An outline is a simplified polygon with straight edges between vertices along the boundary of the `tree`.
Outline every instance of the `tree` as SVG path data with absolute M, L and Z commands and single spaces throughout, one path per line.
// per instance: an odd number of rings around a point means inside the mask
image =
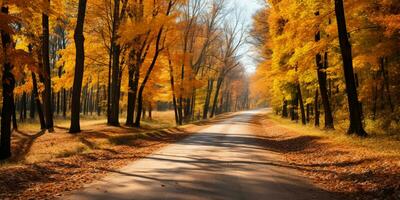
M 44 102 L 44 107 L 46 122 L 46 127 L 50 133 L 54 131 L 52 104 L 52 97 L 51 76 L 50 66 L 49 49 L 49 18 L 48 14 L 50 5 L 50 0 L 48 0 L 48 10 L 43 13 L 42 16 L 42 48 L 43 70 L 43 77 L 45 88 L 43 96 Z
M 164 24 L 161 24 L 160 29 L 159 27 L 158 33 L 156 37 L 155 48 L 153 58 L 149 67 L 146 73 L 143 81 L 141 85 L 140 86 L 138 93 L 138 104 L 137 113 L 135 121 L 135 126 L 139 128 L 140 126 L 141 116 L 143 108 L 143 94 L 147 81 L 148 81 L 156 63 L 161 51 L 164 49 L 161 45 L 161 41 L 165 26 Z M 169 16 L 171 11 L 173 7 L 176 2 L 172 0 L 169 0 L 168 5 L 166 9 L 166 13 L 165 16 Z
M 79 0 L 78 11 L 77 22 L 74 34 L 75 46 L 76 46 L 75 71 L 73 90 L 72 96 L 71 111 L 71 124 L 69 132 L 74 133 L 80 132 L 80 101 L 82 86 L 82 82 L 84 71 L 85 56 L 84 45 L 84 37 L 83 32 L 85 17 L 87 0 Z
M 329 99 L 327 87 L 327 72 L 326 74 L 327 67 L 328 66 L 324 65 L 321 53 L 318 53 L 316 56 L 317 73 L 318 81 L 322 102 L 324 108 L 325 124 L 325 128 L 328 129 L 333 129 L 334 125 L 332 113 Z M 320 31 L 318 31 L 315 36 L 315 41 L 318 42 L 321 40 L 321 35 Z M 315 15 L 319 17 L 319 11 L 317 11 Z M 325 57 L 325 62 L 327 58 L 328 57 Z
M 341 0 L 335 0 L 335 9 L 338 31 L 340 47 L 342 56 L 344 76 L 345 76 L 346 90 L 348 102 L 348 106 L 350 115 L 350 126 L 347 134 L 356 134 L 364 137 L 368 135 L 363 128 L 360 104 L 358 97 L 356 85 L 354 76 L 352 56 L 352 51 L 348 36 L 343 1 Z
M 13 100 L 15 84 L 15 79 L 13 73 L 12 75 L 13 66 L 8 58 L 8 53 L 9 49 L 13 48 L 13 45 L 11 37 L 9 33 L 1 29 L 1 38 L 3 50 L 3 54 L 5 59 L 3 64 L 2 89 L 3 100 L 1 118 L 1 126 L 0 149 L 0 160 L 6 159 L 11 156 L 11 118 L 13 114 L 13 104 L 14 104 Z M 5 4 L 1 8 L 1 13 L 8 16 L 9 9 Z

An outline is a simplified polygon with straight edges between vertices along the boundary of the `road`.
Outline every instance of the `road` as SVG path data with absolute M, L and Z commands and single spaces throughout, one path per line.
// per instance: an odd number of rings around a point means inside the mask
M 334 199 L 329 193 L 319 190 L 314 186 L 296 170 L 287 166 L 280 152 L 271 151 L 260 142 L 261 138 L 255 135 L 256 131 L 264 131 L 262 126 L 255 124 L 252 119 L 266 110 L 242 112 L 220 121 L 215 124 L 206 126 L 196 134 L 177 143 L 169 146 L 145 158 L 135 162 L 117 171 L 112 172 L 102 180 L 89 185 L 82 190 L 73 193 L 63 199 L 137 199 L 141 200 L 156 199 L 179 199 L 186 200 L 209 199 L 221 200 L 252 199 L 303 200 L 318 199 Z

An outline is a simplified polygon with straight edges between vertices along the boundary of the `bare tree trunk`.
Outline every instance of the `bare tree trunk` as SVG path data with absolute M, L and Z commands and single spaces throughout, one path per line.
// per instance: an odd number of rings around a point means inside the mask
M 120 15 L 120 0 L 114 0 L 114 13 L 112 37 L 112 47 L 113 51 L 112 68 L 112 85 L 111 108 L 111 115 L 110 119 L 109 124 L 113 126 L 119 126 L 119 112 L 120 90 L 119 78 L 120 74 L 120 46 L 117 42 L 118 37 L 117 33 L 119 25 Z
M 288 103 L 286 99 L 283 100 L 282 111 L 282 117 L 287 118 L 288 116 L 288 108 L 287 110 Z
M 219 95 L 220 89 L 222 85 L 223 81 L 223 78 L 221 77 L 219 77 L 217 81 L 217 85 L 215 95 L 214 97 L 212 109 L 210 117 L 211 118 L 215 116 L 217 107 L 217 103 Z
M 109 61 L 108 76 L 107 93 L 107 123 L 110 124 L 111 122 L 111 93 L 112 93 L 111 89 L 111 85 L 112 67 L 112 55 L 113 55 L 112 51 L 112 47 L 111 45 L 111 49 L 109 53 Z
M 1 31 L 1 37 L 3 48 L 3 54 L 5 59 L 3 64 L 2 81 L 2 93 L 3 101 L 1 117 L 1 124 L 0 147 L 0 160 L 4 160 L 11 157 L 11 121 L 13 110 L 13 99 L 15 83 L 15 79 L 12 73 L 13 67 L 7 59 L 7 48 L 11 48 L 12 44 L 11 37 L 9 34 L 4 31 Z M 8 7 L 2 6 L 1 11 L 4 15 L 8 15 Z
M 20 121 L 23 122 L 25 121 L 26 117 L 26 111 L 27 107 L 26 109 L 27 101 L 27 96 L 26 92 L 23 92 L 23 94 L 21 98 L 20 105 Z
M 126 125 L 129 126 L 133 126 L 134 124 L 134 115 L 136 96 L 136 92 L 134 92 L 135 88 L 135 84 L 134 86 L 135 81 L 132 79 L 134 79 L 135 71 L 135 67 L 133 59 L 135 58 L 135 51 L 132 50 L 130 53 L 129 67 L 128 78 L 128 87 L 129 85 L 128 92 L 127 112 L 126 123 Z
M 33 92 L 31 92 L 30 105 L 30 117 L 31 119 L 35 119 L 35 110 L 36 112 L 35 105 L 35 98 L 33 94 Z
M 87 0 L 79 0 L 78 14 L 77 18 L 77 22 L 74 34 L 75 46 L 76 46 L 75 73 L 73 86 L 72 97 L 71 110 L 71 124 L 69 132 L 72 133 L 77 133 L 81 131 L 80 126 L 80 104 L 82 85 L 84 70 L 84 61 L 85 57 L 84 46 L 84 37 L 83 32 L 85 17 L 86 8 Z
M 390 85 L 388 72 L 385 68 L 385 58 L 381 58 L 381 63 L 380 63 L 383 79 L 383 83 L 385 90 L 386 88 L 387 95 L 389 106 L 392 112 L 394 111 L 394 108 L 391 97 Z
M 327 59 L 328 55 L 326 51 L 325 54 L 325 65 L 322 60 L 322 56 L 319 52 L 316 56 L 317 74 L 320 91 L 321 95 L 322 103 L 324 108 L 325 124 L 325 128 L 328 129 L 333 129 L 334 127 L 333 118 L 329 100 L 329 98 L 327 86 L 327 74 L 325 70 L 327 69 Z M 321 36 L 320 31 L 318 31 L 315 36 L 315 41 L 319 43 Z M 319 16 L 319 12 L 320 11 L 316 12 L 316 16 Z
M 210 105 L 211 95 L 213 90 L 214 80 L 215 79 L 209 79 L 208 81 L 207 92 L 204 106 L 203 111 L 203 119 L 207 119 L 208 118 L 208 114 Z
M 53 118 L 52 103 L 52 99 L 51 75 L 49 55 L 49 18 L 47 14 L 43 13 L 42 16 L 42 27 L 43 31 L 42 36 L 42 56 L 43 62 L 44 84 L 45 88 L 44 93 L 44 110 L 46 121 L 46 127 L 50 133 L 54 131 Z M 50 3 L 50 0 L 47 1 Z
M 41 127 L 41 131 L 42 130 L 46 129 L 46 125 L 44 115 L 42 108 L 42 105 L 40 101 L 38 91 L 37 80 L 35 75 L 32 71 L 32 76 L 33 88 L 32 95 L 33 95 L 36 102 L 36 105 L 38 113 L 40 123 Z
M 15 98 L 13 94 L 12 101 L 12 108 L 13 112 L 12 117 L 13 130 L 18 130 L 17 118 L 16 113 L 16 107 Z
M 319 117 L 320 117 L 319 104 L 319 96 L 318 89 L 316 89 L 315 96 L 314 108 L 315 112 L 314 120 L 315 120 L 314 124 L 317 128 L 318 127 L 320 126 L 320 122 Z
M 63 115 L 64 119 L 66 118 L 67 114 L 66 115 L 67 109 L 67 92 L 65 88 L 62 89 L 63 93 L 63 105 L 62 103 L 63 107 Z
M 297 90 L 299 101 L 301 113 L 301 116 L 302 124 L 306 125 L 306 117 L 304 105 L 302 97 L 302 94 L 300 84 L 297 84 Z
M 344 8 L 343 4 L 343 0 L 335 0 L 335 10 L 337 22 L 339 39 L 340 46 L 343 62 L 343 67 L 345 79 L 346 87 L 346 91 L 348 99 L 348 105 L 350 116 L 350 126 L 348 131 L 349 135 L 354 133 L 361 137 L 368 136 L 363 127 L 361 112 L 360 104 L 359 103 L 356 85 L 354 78 L 353 64 L 352 57 L 352 52 L 351 45 L 348 38 L 348 34 L 346 24 Z
M 179 123 L 179 119 L 177 107 L 177 103 L 175 91 L 175 87 L 174 74 L 172 63 L 172 62 L 169 55 L 169 61 L 170 77 L 171 88 L 173 104 L 175 117 L 175 123 L 178 125 L 182 125 L 180 124 Z

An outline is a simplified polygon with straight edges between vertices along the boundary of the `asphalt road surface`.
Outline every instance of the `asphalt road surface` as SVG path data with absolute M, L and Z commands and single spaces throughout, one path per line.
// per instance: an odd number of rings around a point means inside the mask
M 252 119 L 266 110 L 242 112 L 205 127 L 197 133 L 175 144 L 169 146 L 145 158 L 135 162 L 119 170 L 112 172 L 105 178 L 67 196 L 63 199 L 100 199 L 109 200 L 130 199 L 147 200 L 152 199 L 191 200 L 204 199 L 227 200 L 245 199 L 256 200 L 260 199 L 271 200 L 305 200 L 316 199 L 320 200 L 333 199 L 331 194 L 318 189 L 314 186 L 296 170 L 289 167 L 284 161 L 281 153 L 269 150 L 259 142 L 260 138 L 253 134 L 257 131 L 263 131 L 262 127 L 254 123 Z

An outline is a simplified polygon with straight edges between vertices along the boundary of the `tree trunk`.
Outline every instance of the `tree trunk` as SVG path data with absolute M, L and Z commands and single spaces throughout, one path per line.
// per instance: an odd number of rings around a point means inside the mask
M 343 0 L 335 0 L 335 10 L 337 22 L 339 38 L 340 46 L 343 62 L 343 66 L 346 86 L 346 90 L 348 101 L 348 105 L 350 116 L 350 126 L 347 134 L 352 134 L 354 133 L 363 137 L 368 135 L 363 128 L 361 112 L 360 104 L 359 104 L 357 91 L 354 76 L 351 45 L 348 38 L 348 34 L 346 24 L 344 8 L 343 4 Z
M 149 104 L 148 115 L 150 120 L 152 120 L 152 107 L 151 103 Z
M 69 132 L 72 133 L 77 133 L 81 131 L 80 126 L 80 104 L 82 85 L 84 70 L 84 62 L 85 58 L 84 45 L 84 37 L 83 32 L 85 17 L 86 8 L 87 0 L 79 0 L 78 14 L 77 18 L 77 22 L 74 34 L 74 38 L 76 50 L 75 72 L 72 95 L 71 110 L 71 124 Z
M 169 60 L 170 77 L 171 88 L 172 96 L 174 111 L 176 125 L 180 125 L 179 123 L 179 119 L 177 107 L 177 103 L 176 99 L 175 88 L 174 73 L 171 58 L 170 60 L 170 55 L 169 57 L 168 56 Z
M 44 114 L 42 109 L 42 105 L 40 101 L 38 91 L 37 80 L 35 75 L 33 71 L 32 73 L 33 91 L 32 90 L 33 94 L 31 95 L 33 95 L 35 100 L 38 113 L 40 123 L 41 127 L 41 131 L 42 130 L 46 129 L 46 126 Z
M 113 126 L 119 126 L 119 112 L 120 90 L 119 78 L 120 74 L 120 46 L 117 42 L 118 37 L 117 33 L 119 25 L 120 15 L 120 0 L 114 0 L 114 13 L 112 37 L 112 47 L 113 51 L 112 68 L 112 83 L 111 110 L 111 115 L 109 124 Z
M 111 122 L 111 85 L 112 67 L 112 54 L 113 56 L 112 49 L 112 45 L 111 48 L 109 52 L 109 61 L 108 76 L 107 93 L 107 123 L 110 124 Z
M 67 104 L 67 92 L 65 88 L 62 89 L 63 93 L 63 105 L 62 103 L 63 107 L 63 115 L 64 119 L 66 118 Z
M 390 109 L 391 109 L 391 112 L 394 112 L 394 108 L 391 97 L 390 84 L 389 78 L 389 74 L 387 70 L 385 68 L 385 60 L 387 60 L 383 57 L 382 57 L 380 63 L 383 78 L 383 82 L 384 88 L 385 88 L 387 93 L 387 97 Z
M 20 121 L 23 122 L 25 121 L 26 117 L 26 111 L 27 107 L 26 109 L 27 101 L 27 96 L 26 92 L 23 92 L 23 94 L 21 98 L 20 105 Z
M 1 124 L 0 147 L 0 160 L 4 160 L 11 157 L 11 121 L 13 110 L 13 99 L 15 83 L 15 79 L 12 73 L 13 67 L 7 59 L 7 49 L 12 47 L 12 44 L 10 35 L 4 31 L 1 31 L 1 37 L 3 48 L 4 61 L 3 65 L 2 84 L 2 95 L 3 99 L 2 103 Z M 1 7 L 1 11 L 4 15 L 8 15 L 8 7 Z
M 100 96 L 100 78 L 98 73 L 98 80 L 96 94 L 96 107 L 97 115 L 100 116 L 101 116 L 101 108 L 100 101 L 101 103 Z
M 161 28 L 158 34 L 157 39 L 156 46 L 156 50 L 151 64 L 150 65 L 149 69 L 147 71 L 143 81 L 140 87 L 138 94 L 138 104 L 137 113 L 135 121 L 135 127 L 140 128 L 141 113 L 143 108 L 143 93 L 148 80 L 149 80 L 151 73 L 155 65 L 158 58 L 160 52 L 160 48 L 159 47 L 162 34 L 163 30 L 163 28 Z
M 302 119 L 302 124 L 305 125 L 306 125 L 306 117 L 304 105 L 302 97 L 302 94 L 300 84 L 297 84 L 297 90 L 299 101 L 301 113 L 302 118 L 301 121 Z
M 204 106 L 203 111 L 203 119 L 207 119 L 208 117 L 208 112 L 209 110 L 211 97 L 214 85 L 214 79 L 209 79 L 208 81 L 207 92 Z
M 217 86 L 213 102 L 212 110 L 211 113 L 210 118 L 214 117 L 216 113 L 217 105 L 218 98 L 220 90 L 221 87 L 223 82 L 223 78 L 221 77 L 219 77 L 217 81 Z
M 31 119 L 35 119 L 35 110 L 36 112 L 35 105 L 35 98 L 33 94 L 33 90 L 32 90 L 31 94 L 30 98 L 31 96 L 30 103 L 30 117 Z
M 155 50 L 155 55 L 154 53 L 153 59 L 147 71 L 139 90 L 138 95 L 138 104 L 137 113 L 135 121 L 135 127 L 140 128 L 141 112 L 142 112 L 143 102 L 143 93 L 146 85 L 154 68 L 161 50 L 160 45 L 164 28 L 165 27 L 161 26 L 156 39 Z M 168 6 L 166 14 L 168 17 L 172 8 L 173 4 L 172 0 L 170 0 Z
M 87 115 L 87 89 L 88 91 L 87 86 L 88 88 L 87 84 L 86 84 L 83 90 L 83 101 L 81 103 L 81 107 L 83 107 L 83 115 Z
M 334 126 L 332 112 L 331 110 L 329 98 L 327 86 L 327 75 L 326 71 L 328 66 L 326 65 L 328 64 L 327 59 L 328 55 L 326 51 L 325 54 L 325 65 L 322 60 L 322 56 L 319 52 L 316 56 L 317 74 L 320 91 L 321 95 L 322 103 L 324 108 L 325 124 L 325 129 L 334 129 Z M 315 36 L 315 41 L 319 43 L 321 36 L 320 31 L 318 31 Z M 319 17 L 319 11 L 314 14 Z
M 314 108 L 315 112 L 314 120 L 315 120 L 314 124 L 317 128 L 318 127 L 320 126 L 320 122 L 319 117 L 320 117 L 319 104 L 319 95 L 318 91 L 320 90 L 316 89 L 315 96 Z
M 16 105 L 14 95 L 12 98 L 12 108 L 13 112 L 12 117 L 13 130 L 18 130 L 17 118 L 16 113 Z
M 128 84 L 129 88 L 128 89 L 128 93 L 127 112 L 126 125 L 129 126 L 133 126 L 134 124 L 134 115 L 136 96 L 135 87 L 134 83 L 136 82 L 132 79 L 134 79 L 135 71 L 135 66 L 133 62 L 135 62 L 133 60 L 135 56 L 135 51 L 131 50 L 130 55 L 128 78 L 129 83 Z
M 46 121 L 46 127 L 50 133 L 54 131 L 52 104 L 52 97 L 51 76 L 49 52 L 49 18 L 47 14 L 43 13 L 42 16 L 42 27 L 43 31 L 42 36 L 42 56 L 43 62 L 44 84 L 45 88 L 44 93 L 44 110 Z M 50 0 L 47 1 L 50 3 Z
M 282 116 L 283 118 L 287 118 L 288 116 L 288 108 L 287 110 L 288 103 L 286 99 L 283 100 L 282 111 Z

